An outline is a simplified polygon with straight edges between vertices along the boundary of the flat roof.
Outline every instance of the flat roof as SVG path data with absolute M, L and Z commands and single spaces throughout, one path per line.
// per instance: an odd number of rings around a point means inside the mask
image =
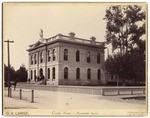
M 104 42 L 99 42 L 91 39 L 91 40 L 84 39 L 82 38 L 72 37 L 60 34 L 58 34 L 54 36 L 46 39 L 43 38 L 38 41 L 34 44 L 28 46 L 30 47 L 27 51 L 35 50 L 36 49 L 44 46 L 53 44 L 57 42 L 62 42 L 72 44 L 80 45 L 84 46 L 88 46 L 98 48 L 104 48 Z

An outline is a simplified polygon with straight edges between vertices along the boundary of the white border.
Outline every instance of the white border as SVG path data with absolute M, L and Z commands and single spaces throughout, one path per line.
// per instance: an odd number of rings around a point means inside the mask
M 150 6 L 150 1 L 148 0 L 124 0 L 125 1 L 117 0 L 43 0 L 45 1 L 39 0 L 15 0 L 17 1 L 13 0 L 2 0 L 1 2 L 0 0 L 1 5 L 0 12 L 1 17 L 0 22 L 1 22 L 0 25 L 1 26 L 0 31 L 1 31 L 0 36 L 2 40 L 2 1 L 3 2 L 147 2 L 148 4 L 148 12 L 149 14 L 150 9 L 149 4 Z M 0 48 L 0 56 L 1 54 L 0 61 L 1 63 L 0 64 L 1 70 L 2 68 L 2 49 L 3 48 Z M 1 96 L 0 102 L 1 106 L 0 111 L 0 117 L 5 117 L 3 116 L 2 115 L 2 98 Z M 2 85 L 2 71 L 0 71 L 0 85 Z M 143 118 L 147 118 L 150 117 L 150 110 L 148 110 L 148 116 L 144 116 Z M 150 15 L 148 14 L 148 29 L 150 29 L 149 21 L 149 17 Z M 2 97 L 2 87 L 0 87 L 0 93 Z M 0 47 L 3 47 L 2 46 L 2 41 L 1 39 L 0 41 L 0 45 L 1 45 Z M 148 39 L 148 49 L 149 49 L 150 42 Z M 149 88 L 149 84 L 150 80 L 148 78 L 148 90 Z M 150 54 L 148 50 L 148 58 L 149 60 L 149 54 Z M 148 95 L 148 100 L 150 99 L 149 93 Z M 148 109 L 150 104 L 149 101 L 148 102 Z M 150 33 L 148 30 L 148 35 L 149 37 Z M 150 73 L 149 68 L 148 70 L 148 74 Z M 148 68 L 150 65 L 148 62 L 148 64 Z M 128 118 L 126 117 L 120 117 L 123 118 Z M 13 116 L 12 118 L 14 118 Z M 49 118 L 48 116 L 47 118 Z M 59 116 L 58 118 L 60 118 Z M 107 118 L 109 118 L 108 116 Z

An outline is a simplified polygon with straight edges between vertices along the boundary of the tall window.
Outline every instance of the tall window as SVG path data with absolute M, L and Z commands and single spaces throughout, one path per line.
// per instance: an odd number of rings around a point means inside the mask
M 78 49 L 76 52 L 76 62 L 79 62 L 80 60 L 80 53 Z
M 55 57 L 56 59 L 55 54 L 55 49 L 53 49 L 52 53 L 53 57 L 53 61 L 55 61 Z
M 52 70 L 52 76 L 54 80 L 55 78 L 55 67 L 53 67 Z
M 34 62 L 36 65 L 36 53 L 34 56 Z
M 43 70 L 44 69 L 40 68 L 40 77 L 44 76 L 43 75 Z
M 50 68 L 48 68 L 48 79 L 50 79 Z
M 48 50 L 48 62 L 50 62 L 50 50 Z
M 36 70 L 34 70 L 34 76 L 36 76 Z
M 68 79 L 68 68 L 66 66 L 64 69 L 64 79 Z
M 102 70 L 98 69 L 97 74 L 98 80 L 102 79 L 101 78 L 101 71 Z
M 31 55 L 31 65 L 33 65 L 33 55 Z
M 64 49 L 64 60 L 66 60 L 67 62 L 68 58 L 68 49 Z
M 100 53 L 98 53 L 97 56 L 97 62 L 99 65 L 100 61 Z
M 87 63 L 90 63 L 90 52 L 88 52 L 87 55 Z
M 31 69 L 31 81 L 33 78 L 33 71 Z
M 43 54 L 44 53 L 40 52 L 40 63 L 43 63 Z
M 91 69 L 88 69 L 87 72 L 87 79 L 90 80 L 91 78 Z
M 76 71 L 76 79 L 80 79 L 80 68 L 77 68 Z
M 34 70 L 34 79 L 36 82 L 36 70 Z

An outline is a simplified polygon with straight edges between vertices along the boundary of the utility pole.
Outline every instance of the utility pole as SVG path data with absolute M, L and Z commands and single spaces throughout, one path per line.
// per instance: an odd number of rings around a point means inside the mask
M 7 41 L 3 41 L 7 43 L 7 47 L 8 55 L 8 97 L 10 97 L 10 58 L 9 47 L 9 43 L 14 43 L 14 41 L 10 41 L 9 38 Z

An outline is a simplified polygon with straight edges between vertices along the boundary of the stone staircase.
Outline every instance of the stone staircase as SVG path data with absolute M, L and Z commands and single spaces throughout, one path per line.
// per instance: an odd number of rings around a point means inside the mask
M 34 83 L 36 85 L 45 85 L 45 80 L 41 80 Z

